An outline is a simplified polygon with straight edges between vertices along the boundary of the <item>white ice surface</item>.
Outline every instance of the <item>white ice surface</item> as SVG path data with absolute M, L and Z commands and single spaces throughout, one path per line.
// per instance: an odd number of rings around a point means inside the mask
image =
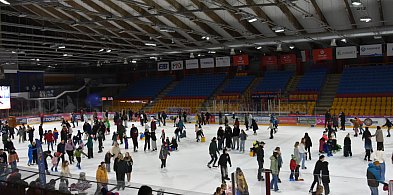
M 280 175 L 282 181 L 279 185 L 280 193 L 291 195 L 307 194 L 313 179 L 312 173 L 318 154 L 319 140 L 322 134 L 323 128 L 319 127 L 289 126 L 280 126 L 278 132 L 273 140 L 268 139 L 269 133 L 266 126 L 261 126 L 257 136 L 252 135 L 252 131 L 246 131 L 249 136 L 246 145 L 246 153 L 242 154 L 237 151 L 229 151 L 233 165 L 228 172 L 234 172 L 237 166 L 242 169 L 246 177 L 251 195 L 265 194 L 265 182 L 257 182 L 257 159 L 250 157 L 248 152 L 254 140 L 265 141 L 265 167 L 270 168 L 270 157 L 274 148 L 278 146 L 282 149 L 283 165 Z M 158 157 L 158 152 L 143 152 L 143 141 L 139 141 L 139 151 L 135 154 L 132 149 L 132 141 L 129 140 L 130 146 L 129 150 L 124 150 L 124 145 L 121 145 L 122 152 L 129 151 L 134 159 L 132 181 L 137 183 L 191 191 L 203 194 L 212 194 L 221 183 L 219 168 L 208 169 L 206 165 L 210 158 L 208 151 L 210 139 L 215 136 L 219 125 L 211 125 L 203 126 L 204 132 L 207 139 L 206 143 L 199 143 L 195 142 L 194 124 L 186 124 L 187 138 L 181 140 L 179 144 L 179 151 L 172 152 L 167 161 L 166 171 L 160 170 L 160 161 Z M 347 132 L 351 133 L 353 157 L 344 158 L 342 151 L 326 159 L 329 163 L 331 184 L 330 182 L 331 195 L 363 195 L 370 194 L 366 179 L 367 162 L 363 160 L 364 156 L 363 142 L 360 137 L 353 137 L 353 132 L 349 127 L 347 131 L 338 131 L 337 136 L 338 143 L 343 146 L 343 140 Z M 288 182 L 290 156 L 293 152 L 293 145 L 303 137 L 305 132 L 308 132 L 313 142 L 312 153 L 312 161 L 306 161 L 307 170 L 301 170 L 302 182 Z M 111 149 L 111 135 L 108 135 L 104 145 L 104 153 L 97 154 L 98 141 L 94 143 L 94 159 L 82 158 L 82 171 L 87 173 L 87 176 L 94 178 L 97 166 L 104 158 L 105 152 Z M 386 180 L 393 179 L 393 175 L 391 157 L 393 149 L 392 138 L 385 138 Z M 19 144 L 16 137 L 14 143 L 20 158 L 19 166 L 27 166 L 27 142 Z M 173 124 L 169 124 L 165 127 L 157 127 L 157 137 L 160 137 L 162 128 L 166 130 L 167 136 L 173 136 L 174 132 Z M 60 128 L 60 123 L 45 123 L 44 129 Z M 80 171 L 73 164 L 70 171 L 77 177 Z M 115 180 L 115 174 L 112 170 L 108 178 Z M 133 122 L 138 128 L 140 132 L 143 128 L 137 122 Z M 34 125 L 36 129 L 36 139 L 38 136 L 38 125 Z M 127 131 L 128 136 L 131 123 L 129 121 Z M 80 122 L 79 128 L 74 129 L 74 135 L 77 129 L 83 129 Z M 117 128 L 112 124 L 111 133 Z M 376 148 L 375 138 L 373 140 L 373 148 Z M 383 192 L 380 184 L 380 194 L 388 194 Z M 371 133 L 375 133 L 375 129 L 371 129 Z M 159 149 L 161 143 L 157 141 Z M 50 159 L 47 164 L 51 165 Z M 47 146 L 43 145 L 45 151 Z M 242 124 L 240 128 L 245 128 Z

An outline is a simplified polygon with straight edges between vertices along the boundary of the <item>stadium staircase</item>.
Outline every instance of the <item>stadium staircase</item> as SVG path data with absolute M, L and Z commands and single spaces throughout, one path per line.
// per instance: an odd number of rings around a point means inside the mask
M 288 93 L 289 94 L 292 92 L 296 91 L 297 87 L 299 82 L 303 76 L 300 76 L 296 75 L 292 77 L 287 86 L 285 92 L 284 97 L 288 97 Z
M 250 84 L 242 95 L 241 97 L 244 103 L 244 105 L 242 106 L 247 107 L 244 109 L 248 110 L 251 110 L 252 98 L 252 92 L 255 87 L 260 83 L 263 78 L 264 77 L 255 77 L 253 81 Z
M 335 99 L 337 89 L 340 82 L 341 76 L 341 74 L 328 74 L 327 77 L 325 84 L 322 89 L 320 93 L 318 103 L 317 101 L 316 113 L 314 114 L 323 114 L 327 111 L 326 110 L 330 109 L 333 103 L 334 97 Z
M 203 110 L 207 111 L 205 110 L 208 110 L 206 109 L 212 107 L 214 105 L 211 105 L 211 104 L 215 98 L 217 96 L 223 91 L 225 86 L 226 86 L 229 81 L 229 77 L 226 77 L 224 81 L 220 84 L 220 86 L 216 88 L 216 89 L 210 97 L 206 99 L 204 103 L 202 104 Z
M 144 110 L 146 112 L 151 112 L 152 109 L 157 102 L 162 99 L 171 91 L 175 88 L 180 81 L 173 81 L 164 89 L 159 93 L 155 99 L 154 99 L 149 103 L 145 105 L 146 106 L 141 109 Z

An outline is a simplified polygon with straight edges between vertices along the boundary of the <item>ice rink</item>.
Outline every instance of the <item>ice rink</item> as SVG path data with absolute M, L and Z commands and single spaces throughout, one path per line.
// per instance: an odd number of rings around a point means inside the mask
M 259 126 L 258 135 L 252 135 L 252 131 L 245 131 L 249 135 L 246 144 L 246 153 L 241 153 L 235 150 L 229 152 L 233 166 L 229 169 L 230 173 L 235 171 L 236 167 L 240 167 L 244 172 L 249 189 L 251 195 L 265 194 L 265 182 L 257 181 L 257 159 L 249 156 L 249 150 L 254 140 L 265 141 L 265 167 L 270 168 L 270 157 L 274 148 L 280 146 L 282 151 L 283 165 L 280 175 L 282 181 L 279 185 L 279 193 L 289 195 L 295 195 L 308 194 L 313 178 L 312 173 L 318 154 L 319 140 L 322 134 L 323 128 L 319 127 L 291 126 L 280 126 L 273 140 L 269 139 L 269 133 L 266 126 Z M 194 124 L 186 124 L 187 138 L 183 138 L 179 144 L 179 150 L 174 152 L 168 157 L 166 170 L 161 170 L 157 151 L 143 151 L 144 141 L 139 141 L 139 151 L 134 153 L 132 147 L 132 139 L 129 140 L 130 146 L 129 150 L 124 150 L 124 145 L 120 146 L 123 152 L 130 152 L 134 161 L 132 176 L 132 182 L 151 185 L 166 188 L 172 188 L 195 192 L 194 194 L 212 194 L 221 183 L 220 172 L 218 168 L 207 168 L 207 163 L 210 159 L 208 149 L 211 138 L 215 136 L 219 125 L 209 125 L 203 126 L 204 133 L 207 139 L 205 143 L 197 143 L 195 139 Z M 351 194 L 363 195 L 370 194 L 366 178 L 366 171 L 368 162 L 363 160 L 364 156 L 364 144 L 360 137 L 354 137 L 352 129 L 347 127 L 347 131 L 337 131 L 337 143 L 343 145 L 344 138 L 347 133 L 351 133 L 353 157 L 344 158 L 342 150 L 325 160 L 329 162 L 331 195 L 346 195 Z M 301 177 L 305 181 L 293 182 L 288 181 L 290 172 L 289 167 L 290 157 L 293 152 L 293 145 L 303 137 L 305 132 L 309 133 L 313 143 L 311 161 L 306 161 L 307 170 L 301 170 Z M 78 170 L 73 163 L 70 167 L 73 177 L 77 177 L 80 171 L 86 172 L 90 178 L 94 179 L 98 164 L 104 160 L 105 153 L 111 149 L 111 142 L 112 132 L 117 128 L 111 123 L 111 134 L 106 137 L 104 153 L 98 154 L 98 141 L 94 143 L 94 159 L 83 158 L 81 164 L 82 170 Z M 391 155 L 393 150 L 393 138 L 385 138 L 386 180 L 393 179 Z M 16 136 L 13 141 L 20 158 L 19 166 L 27 167 L 27 154 L 28 142 L 18 143 Z M 170 122 L 166 127 L 157 127 L 157 139 L 161 134 L 161 130 L 165 129 L 167 136 L 172 137 L 175 129 Z M 60 122 L 43 124 L 45 130 L 61 129 Z M 144 128 L 137 122 L 128 122 L 127 136 L 132 123 L 136 125 L 140 133 Z M 112 170 L 108 175 L 111 180 L 115 181 L 115 174 Z M 74 135 L 77 129 L 82 129 L 83 123 L 79 123 L 79 127 L 74 129 Z M 36 133 L 36 139 L 38 136 L 38 125 L 35 125 Z M 376 143 L 373 137 L 373 148 L 376 149 Z M 375 133 L 375 128 L 371 128 L 371 134 Z M 382 191 L 380 184 L 380 194 L 388 194 Z M 47 150 L 47 145 L 43 145 L 43 149 Z M 241 125 L 241 129 L 245 129 L 245 125 Z M 49 159 L 47 164 L 52 165 Z M 157 141 L 160 148 L 161 142 Z M 35 165 L 29 168 L 37 168 Z M 111 165 L 113 171 L 113 160 Z

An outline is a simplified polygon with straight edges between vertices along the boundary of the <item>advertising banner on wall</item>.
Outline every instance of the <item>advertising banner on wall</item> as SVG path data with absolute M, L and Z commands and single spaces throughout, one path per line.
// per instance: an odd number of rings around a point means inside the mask
M 262 60 L 263 65 L 270 66 L 276 65 L 278 64 L 277 59 L 277 57 L 275 56 L 264 56 L 263 55 Z
M 169 62 L 159 62 L 158 61 L 157 66 L 158 71 L 169 71 Z
M 186 60 L 186 69 L 198 69 L 199 67 L 199 60 L 197 59 L 189 59 L 191 60 Z
M 171 64 L 171 70 L 183 70 L 183 61 L 172 61 Z
M 393 56 L 393 43 L 387 43 L 387 56 Z
M 3 109 L 11 109 L 11 103 L 10 101 L 11 99 L 10 86 L 0 86 L 0 110 Z
M 332 52 L 333 52 L 332 48 L 326 48 L 322 49 L 313 49 L 312 53 L 313 55 L 313 61 L 315 62 L 319 61 L 332 60 L 333 58 Z
M 281 55 L 280 58 L 280 63 L 283 65 L 296 65 L 296 55 L 294 54 L 288 54 L 284 55 Z
M 374 44 L 372 45 L 361 45 L 360 48 L 360 55 L 363 56 L 381 56 L 383 55 L 382 50 L 382 44 Z
M 223 57 L 216 57 L 216 67 L 229 67 L 230 65 L 230 58 L 229 56 L 225 56 Z
M 242 66 L 249 65 L 249 56 L 246 54 L 242 54 L 244 55 L 239 55 L 233 56 L 233 65 L 238 66 Z
M 200 62 L 201 68 L 213 68 L 214 66 L 214 58 L 202 58 L 204 59 L 200 59 Z
M 351 46 L 347 47 L 337 47 L 336 50 L 336 59 L 348 59 L 357 58 L 357 47 L 355 46 Z

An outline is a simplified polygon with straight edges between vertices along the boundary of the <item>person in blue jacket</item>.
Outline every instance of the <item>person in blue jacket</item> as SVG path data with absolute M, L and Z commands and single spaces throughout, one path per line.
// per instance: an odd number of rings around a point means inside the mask
M 379 165 L 381 164 L 377 161 L 376 161 L 372 163 L 369 163 L 367 170 L 367 175 L 366 173 L 367 178 L 367 182 L 369 187 L 371 191 L 371 195 L 378 195 L 378 189 L 379 183 L 383 183 L 382 179 L 381 181 L 381 176 L 380 172 L 381 170 Z
M 33 147 L 30 143 L 28 146 L 28 166 L 33 165 L 32 163 L 33 159 L 33 150 L 36 150 L 36 148 L 33 149 Z

